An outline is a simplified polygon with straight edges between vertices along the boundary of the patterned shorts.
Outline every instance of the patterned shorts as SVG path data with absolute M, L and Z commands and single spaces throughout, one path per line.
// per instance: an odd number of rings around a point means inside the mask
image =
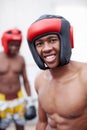
M 20 98 L 8 101 L 1 101 L 0 99 L 0 128 L 2 129 L 6 129 L 12 121 L 18 125 L 24 126 L 26 121 L 25 122 L 25 117 L 24 117 L 26 110 L 26 106 L 24 98 L 22 98 L 24 97 Z

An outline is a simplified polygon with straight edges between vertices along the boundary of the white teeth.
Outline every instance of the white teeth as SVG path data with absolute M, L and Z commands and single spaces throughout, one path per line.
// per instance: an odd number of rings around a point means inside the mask
M 47 62 L 51 62 L 55 59 L 55 55 L 50 55 L 52 56 L 47 56 L 46 59 Z

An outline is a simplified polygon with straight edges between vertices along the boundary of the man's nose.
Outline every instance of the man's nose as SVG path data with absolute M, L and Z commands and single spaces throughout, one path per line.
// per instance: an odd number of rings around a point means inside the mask
M 47 51 L 52 49 L 52 48 L 51 44 L 46 41 L 44 43 L 43 51 Z

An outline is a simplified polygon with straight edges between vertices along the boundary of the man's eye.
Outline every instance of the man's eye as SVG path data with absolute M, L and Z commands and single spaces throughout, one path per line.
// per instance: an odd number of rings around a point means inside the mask
M 55 42 L 59 39 L 50 39 L 50 42 Z
M 39 42 L 34 45 L 38 47 L 42 45 L 42 42 Z

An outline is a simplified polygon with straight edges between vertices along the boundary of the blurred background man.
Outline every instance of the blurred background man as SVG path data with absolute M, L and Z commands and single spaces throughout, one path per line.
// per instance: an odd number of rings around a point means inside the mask
M 16 130 L 24 130 L 25 120 L 25 113 L 26 109 L 25 99 L 23 96 L 23 94 L 20 81 L 20 75 L 23 79 L 23 83 L 24 83 L 25 90 L 28 96 L 31 96 L 30 84 L 29 83 L 26 72 L 26 68 L 24 58 L 19 54 L 19 50 L 22 42 L 22 34 L 20 30 L 18 29 L 10 29 L 12 30 L 7 30 L 7 31 L 3 33 L 2 38 L 2 43 L 4 50 L 5 51 L 0 52 L 0 130 L 5 130 L 9 125 L 12 121 L 14 121 L 16 128 Z

